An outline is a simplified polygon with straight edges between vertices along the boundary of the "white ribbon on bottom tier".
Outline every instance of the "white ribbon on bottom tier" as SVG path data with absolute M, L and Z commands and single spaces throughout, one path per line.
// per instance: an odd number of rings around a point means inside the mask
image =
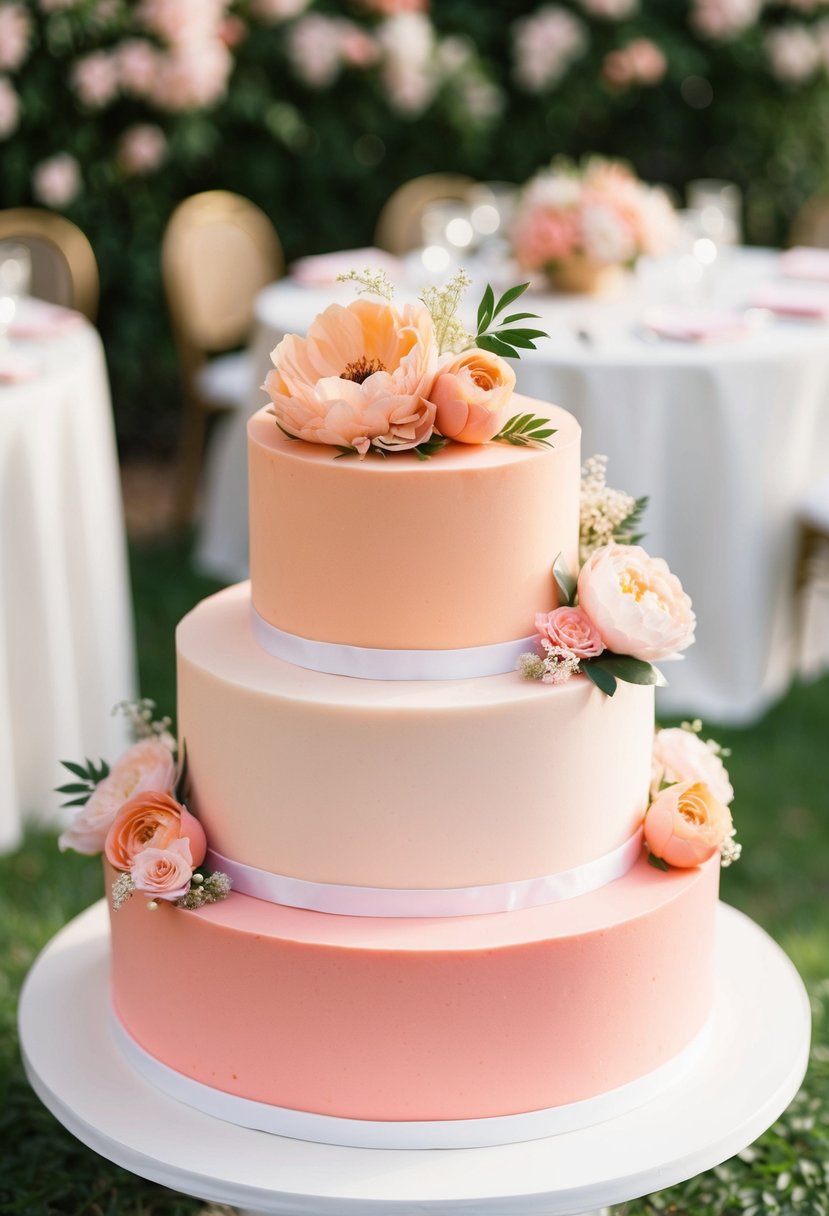
M 284 631 L 269 623 L 251 606 L 252 631 L 256 642 L 270 654 L 294 665 L 328 674 L 383 681 L 452 680 L 490 676 L 514 671 L 519 655 L 534 649 L 536 634 L 502 643 L 456 649 L 432 650 L 379 649 L 309 639 Z
M 208 850 L 206 861 L 208 868 L 227 874 L 235 891 L 269 902 L 339 915 L 370 917 L 438 918 L 499 913 L 545 905 L 573 898 L 598 889 L 624 876 L 634 864 L 641 852 L 643 833 L 641 828 L 617 849 L 590 862 L 556 874 L 509 882 L 448 889 L 391 889 L 315 882 L 269 872 L 228 858 L 214 850 Z
M 325 1115 L 274 1106 L 221 1091 L 179 1073 L 152 1056 L 138 1045 L 112 1012 L 113 1037 L 130 1065 L 145 1079 L 172 1098 L 209 1115 L 237 1125 L 295 1139 L 348 1147 L 394 1149 L 466 1148 L 494 1146 L 544 1138 L 585 1128 L 626 1114 L 670 1089 L 697 1066 L 706 1050 L 710 1022 L 682 1052 L 653 1071 L 605 1093 L 570 1104 L 513 1115 L 467 1119 L 428 1121 L 372 1121 Z

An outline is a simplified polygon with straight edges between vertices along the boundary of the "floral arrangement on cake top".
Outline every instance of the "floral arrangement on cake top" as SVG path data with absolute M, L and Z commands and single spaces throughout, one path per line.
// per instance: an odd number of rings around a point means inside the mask
M 696 622 L 690 599 L 663 559 L 650 557 L 637 542 L 642 536 L 636 531 L 648 499 L 634 499 L 605 484 L 606 457 L 595 457 L 582 468 L 582 497 L 580 515 L 580 556 L 583 563 L 576 579 L 556 560 L 553 571 L 561 604 L 550 612 L 536 614 L 537 650 L 520 655 L 517 668 L 525 678 L 560 685 L 576 674 L 584 674 L 607 695 L 614 695 L 617 680 L 648 685 L 666 683 L 654 663 L 676 657 L 693 642 Z
M 342 456 L 387 455 L 411 450 L 423 460 L 450 442 L 481 444 L 496 441 L 515 445 L 546 444 L 554 433 L 548 419 L 508 414 L 516 377 L 506 358 L 517 358 L 521 349 L 534 349 L 536 340 L 548 335 L 523 323 L 536 317 L 532 312 L 507 313 L 529 284 L 509 288 L 498 300 L 488 285 L 477 312 L 476 333 L 469 333 L 458 318 L 458 309 L 471 280 L 462 269 L 443 287 L 425 289 L 419 301 L 396 306 L 393 301 L 394 288 L 384 271 L 339 275 L 341 281 L 355 281 L 360 292 L 378 296 L 378 300 L 359 299 L 346 306 L 332 304 L 314 319 L 305 338 L 288 334 L 271 353 L 273 367 L 263 385 L 271 400 L 271 410 L 281 431 L 290 439 L 330 445 Z
M 644 819 L 644 837 L 650 862 L 660 869 L 693 867 L 702 863 L 719 851 L 722 866 L 728 866 L 740 858 L 741 846 L 737 841 L 730 808 L 734 793 L 723 761 L 730 753 L 712 739 L 701 739 L 702 722 L 695 720 L 680 727 L 657 730 L 654 740 L 651 802 Z
M 59 787 L 58 792 L 70 796 L 64 807 L 79 807 L 69 828 L 58 838 L 61 851 L 69 849 L 88 855 L 103 854 L 119 874 L 112 888 L 112 905 L 117 911 L 135 892 L 148 898 L 148 908 L 155 911 L 160 900 L 191 909 L 226 898 L 230 888 L 230 878 L 219 872 L 208 874 L 198 871 L 207 853 L 207 843 L 203 827 L 186 806 L 186 759 L 177 760 L 177 748 L 168 717 L 154 719 L 155 702 L 147 699 L 119 704 L 113 712 L 126 712 L 137 740 L 111 768 L 104 760 L 96 764 L 87 759 L 85 764 L 62 761 L 75 780 Z
M 632 267 L 640 256 L 664 254 L 673 246 L 678 230 L 675 212 L 665 191 L 643 184 L 625 163 L 590 156 L 578 164 L 561 157 L 530 180 L 523 190 L 513 226 L 512 240 L 515 257 L 524 270 L 544 272 L 553 284 L 569 290 L 592 290 L 598 285 L 598 272 L 607 267 Z

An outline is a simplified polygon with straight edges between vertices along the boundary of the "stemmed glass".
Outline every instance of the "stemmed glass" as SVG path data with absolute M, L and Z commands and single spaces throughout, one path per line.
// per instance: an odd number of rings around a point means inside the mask
M 29 249 L 24 245 L 16 241 L 0 240 L 0 344 L 6 344 L 8 340 L 8 333 L 17 312 L 19 300 L 29 294 L 31 275 L 31 257 Z

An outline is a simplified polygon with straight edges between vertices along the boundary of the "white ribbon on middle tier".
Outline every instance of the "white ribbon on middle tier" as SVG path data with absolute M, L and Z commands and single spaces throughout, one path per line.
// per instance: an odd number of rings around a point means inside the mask
M 207 851 L 207 866 L 228 875 L 235 891 L 269 902 L 330 914 L 367 917 L 436 918 L 501 913 L 545 905 L 577 897 L 605 886 L 626 874 L 641 854 L 643 832 L 639 830 L 615 850 L 587 863 L 555 874 L 508 882 L 456 888 L 430 889 L 393 889 L 315 882 L 269 872 L 228 858 L 214 850 Z
M 269 623 L 251 606 L 252 631 L 256 642 L 270 654 L 297 666 L 329 674 L 384 681 L 454 680 L 490 676 L 514 671 L 520 655 L 534 648 L 535 635 L 503 643 L 456 649 L 436 650 L 416 650 L 371 648 L 309 639 L 284 631 Z

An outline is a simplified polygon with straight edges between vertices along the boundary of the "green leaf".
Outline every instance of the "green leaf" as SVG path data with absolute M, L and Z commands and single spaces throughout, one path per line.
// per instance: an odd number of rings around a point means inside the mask
M 663 859 L 657 857 L 648 851 L 648 863 L 658 870 L 665 872 L 669 871 L 670 867 Z
M 553 575 L 562 597 L 561 606 L 572 606 L 575 598 L 577 581 L 569 572 L 564 564 L 562 554 L 558 553 L 553 566 Z
M 613 674 L 597 664 L 597 660 L 582 660 L 580 666 L 583 673 L 605 694 L 612 697 L 616 689 L 616 679 Z
M 184 803 L 187 799 L 187 790 L 189 774 L 189 760 L 186 745 L 186 739 L 182 738 L 181 757 L 178 777 L 174 790 L 174 796 L 177 802 Z
M 83 779 L 87 779 L 89 775 L 87 769 L 77 763 L 66 761 L 60 761 L 60 764 L 73 774 Z
M 81 797 L 62 803 L 62 807 L 67 808 L 86 805 L 91 795 L 91 790 L 85 797 Z
M 493 316 L 496 316 L 504 310 L 510 304 L 524 293 L 530 285 L 529 281 L 515 286 L 506 291 L 500 298 L 494 310 Z
M 485 334 L 478 337 L 477 342 L 479 348 L 483 349 L 506 358 L 518 358 L 518 354 L 515 349 L 492 334 Z
M 650 663 L 630 656 L 618 655 L 605 651 L 602 655 L 590 661 L 606 670 L 622 681 L 634 684 L 663 686 L 666 682 L 660 671 Z
M 517 336 L 530 339 L 550 336 L 544 331 L 534 329 L 521 327 L 512 329 L 506 329 L 501 325 L 496 332 L 501 336 L 511 339 Z
M 82 783 L 69 783 L 56 788 L 55 792 L 63 794 L 77 794 L 84 793 L 88 797 L 91 793 L 90 787 L 88 782 Z
M 516 313 L 501 319 L 500 325 L 507 325 L 521 320 L 530 319 L 540 319 L 540 314 L 526 312 L 522 313 Z
M 291 441 L 300 442 L 299 438 L 286 430 L 277 420 L 276 424 L 279 430 Z
M 522 415 L 515 415 L 510 418 L 502 429 L 499 434 L 503 436 L 517 431 L 521 431 L 526 425 L 532 421 L 533 415 L 529 413 Z
M 484 332 L 492 319 L 495 302 L 494 294 L 491 285 L 487 284 L 478 309 L 477 320 L 477 329 L 478 333 Z
M 495 335 L 499 341 L 507 342 L 515 347 L 526 349 L 536 349 L 535 342 L 533 339 L 523 337 L 515 331 L 506 330 L 500 331 Z

